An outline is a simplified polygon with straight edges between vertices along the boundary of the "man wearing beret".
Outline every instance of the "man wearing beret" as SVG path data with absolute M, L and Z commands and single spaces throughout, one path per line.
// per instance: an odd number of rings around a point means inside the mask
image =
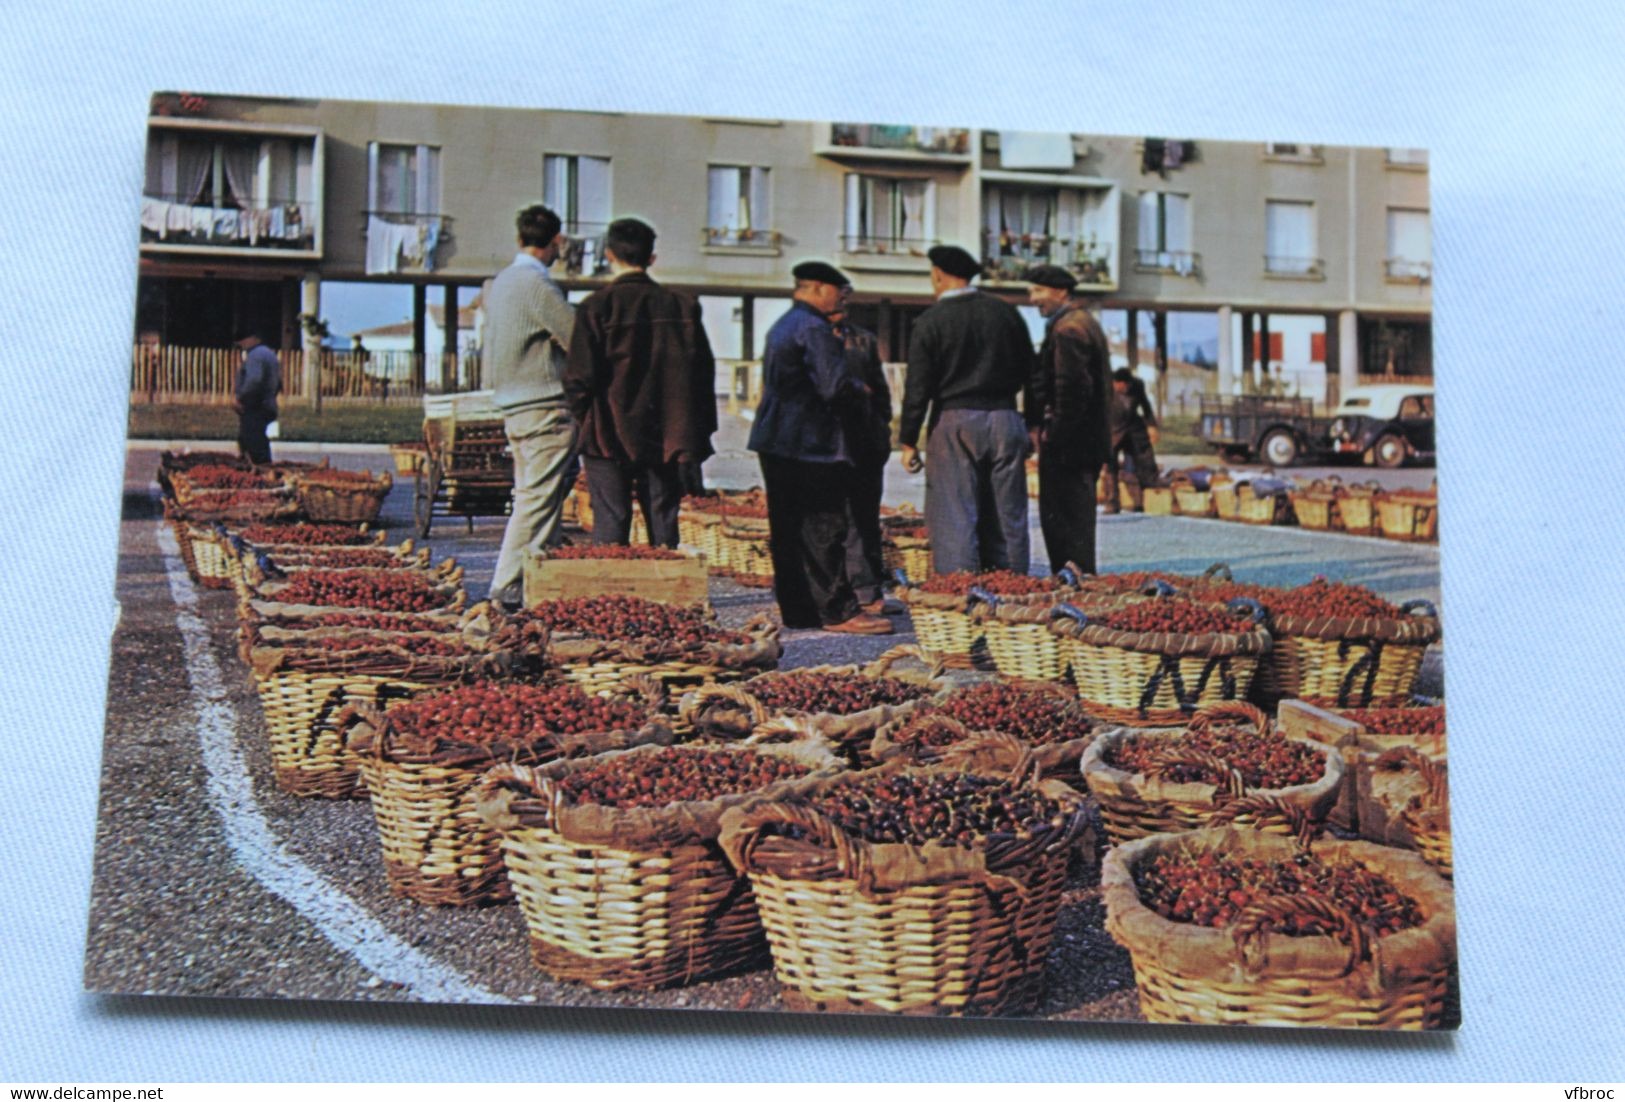
M 913 327 L 899 437 L 905 469 L 927 471 L 926 513 L 933 550 L 933 568 L 939 573 L 1007 568 L 1024 574 L 1029 566 L 1025 472 L 1028 437 L 1015 401 L 1032 374 L 1034 354 L 1026 325 L 1013 305 L 969 285 L 981 267 L 965 249 L 944 245 L 929 250 L 931 285 L 939 301 L 920 316 Z M 930 427 L 926 458 L 922 464 L 916 447 L 921 428 Z
M 846 304 L 852 290 L 850 283 L 842 287 L 837 309 L 830 319 L 844 347 L 849 372 L 869 389 L 869 399 L 848 409 L 850 443 L 854 454 L 854 472 L 849 484 L 848 509 L 847 568 L 856 596 L 865 611 L 878 614 L 888 608 L 882 586 L 886 577 L 880 516 L 884 487 L 884 473 L 891 451 L 891 395 L 880 355 L 877 335 L 849 320 Z
M 848 505 L 859 448 L 852 434 L 858 415 L 871 398 L 870 390 L 849 368 L 845 348 L 830 323 L 848 280 L 838 269 L 818 260 L 796 265 L 792 308 L 768 331 L 763 359 L 763 391 L 747 446 L 759 455 L 766 490 L 775 593 L 786 628 L 816 628 L 848 634 L 886 634 L 892 631 L 889 621 L 861 610 L 847 569 Z
M 236 343 L 246 354 L 236 373 L 233 406 L 239 417 L 238 441 L 240 452 L 255 464 L 268 464 L 273 461 L 267 429 L 278 417 L 277 396 L 281 388 L 281 365 L 275 353 L 261 341 L 257 330 L 249 329 L 241 333 Z
M 1110 452 L 1109 414 L 1112 382 L 1107 339 L 1097 319 L 1075 295 L 1076 279 L 1067 270 L 1053 265 L 1043 265 L 1028 271 L 1029 300 L 1048 321 L 1025 416 L 1039 457 L 1039 511 L 1041 528 L 1052 569 L 1071 563 L 1089 574 L 1096 571 L 1095 481 Z

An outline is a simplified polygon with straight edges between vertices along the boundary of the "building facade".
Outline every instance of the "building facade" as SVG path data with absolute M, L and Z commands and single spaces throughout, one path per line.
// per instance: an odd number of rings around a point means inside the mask
M 1212 313 L 1217 324 L 1216 388 L 1242 388 L 1284 331 L 1314 330 L 1329 392 L 1367 375 L 1431 375 L 1431 264 L 1426 157 L 1421 151 L 1015 132 L 954 128 L 160 94 L 153 98 L 142 209 L 137 334 L 145 342 L 223 346 L 247 322 L 284 348 L 313 344 L 324 281 L 398 282 L 413 287 L 413 349 L 462 347 L 456 327 L 480 285 L 513 258 L 516 210 L 543 201 L 561 214 L 571 243 L 555 274 L 576 295 L 608 280 L 602 238 L 611 218 L 637 215 L 658 229 L 654 277 L 706 300 L 719 349 L 750 360 L 791 288 L 790 268 L 805 258 L 826 258 L 849 272 L 857 288 L 855 315 L 879 333 L 887 360 L 904 359 L 912 319 L 931 302 L 926 249 L 954 242 L 982 256 L 985 288 L 1022 300 L 1021 271 L 1035 262 L 1067 265 L 1106 310 L 1124 310 L 1130 359 L 1145 345 L 1165 364 L 1168 311 Z M 441 299 L 439 340 L 429 341 L 429 294 Z M 430 366 L 426 386 L 457 386 Z

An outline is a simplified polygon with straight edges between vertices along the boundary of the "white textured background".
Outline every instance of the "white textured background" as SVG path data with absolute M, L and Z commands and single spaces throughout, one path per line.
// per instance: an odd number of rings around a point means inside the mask
M 186 6 L 71 2 L 39 10 L 6 0 L 0 57 L 0 467 L 6 504 L 0 539 L 0 1080 L 736 1078 L 1490 1079 L 1588 1081 L 1625 1078 L 1621 802 L 1625 802 L 1620 507 L 1625 478 L 1625 332 L 1619 304 L 1625 256 L 1625 148 L 1620 135 L 1625 29 L 1616 3 L 1169 3 L 827 3 L 391 4 L 341 16 L 306 0 Z M 835 118 L 1234 139 L 1430 147 L 1445 539 L 1445 600 L 1465 1027 L 1458 1036 L 1417 1038 L 1063 1025 L 94 998 L 79 992 L 111 610 L 147 95 L 155 89 L 790 118 Z

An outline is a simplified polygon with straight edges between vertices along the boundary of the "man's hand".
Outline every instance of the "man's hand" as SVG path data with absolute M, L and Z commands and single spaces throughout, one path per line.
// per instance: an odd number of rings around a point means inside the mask
M 902 445 L 901 450 L 902 463 L 905 471 L 912 474 L 917 473 L 924 469 L 924 463 L 920 456 L 917 448 L 909 445 Z
M 232 407 L 235 413 L 242 415 L 244 407 L 241 400 L 234 398 L 232 401 Z
M 1157 446 L 1160 442 L 1160 429 L 1156 426 L 1148 426 L 1148 436 L 1150 441 L 1153 446 Z
M 1029 430 L 1028 435 L 1028 457 L 1035 456 L 1039 453 L 1040 445 L 1042 441 L 1042 430 L 1036 427 Z

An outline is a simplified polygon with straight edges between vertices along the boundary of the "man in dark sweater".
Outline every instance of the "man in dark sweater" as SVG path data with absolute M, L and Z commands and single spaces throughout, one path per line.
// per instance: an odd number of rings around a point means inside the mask
M 676 547 L 684 475 L 694 482 L 697 468 L 712 452 L 711 437 L 717 426 L 714 360 L 696 300 L 660 286 L 646 274 L 654 259 L 655 230 L 639 220 L 624 217 L 610 224 L 605 239 L 605 254 L 616 277 L 578 306 L 563 387 L 571 413 L 579 426 L 579 448 L 586 471 L 594 518 L 594 544 L 625 544 L 629 538 L 633 492 L 640 500 L 653 546 Z
M 927 480 L 926 515 L 931 537 L 934 569 L 940 573 L 1004 568 L 1025 574 L 1029 566 L 1025 472 L 1028 438 L 1016 400 L 1032 374 L 1034 355 L 1027 327 L 1014 306 L 968 285 L 981 268 L 970 254 L 957 246 L 937 246 L 930 250 L 931 282 L 939 301 L 919 317 L 913 328 L 899 434 L 904 467 L 911 472 L 925 468 Z M 926 459 L 921 462 L 916 446 L 922 427 L 930 428 Z
M 1048 321 L 1026 410 L 1027 423 L 1038 451 L 1040 523 L 1052 571 L 1071 563 L 1088 574 L 1096 571 L 1095 482 L 1110 450 L 1109 408 L 1111 395 L 1109 348 L 1101 325 L 1074 293 L 1076 277 L 1056 265 L 1043 265 L 1028 271 L 1029 300 Z

